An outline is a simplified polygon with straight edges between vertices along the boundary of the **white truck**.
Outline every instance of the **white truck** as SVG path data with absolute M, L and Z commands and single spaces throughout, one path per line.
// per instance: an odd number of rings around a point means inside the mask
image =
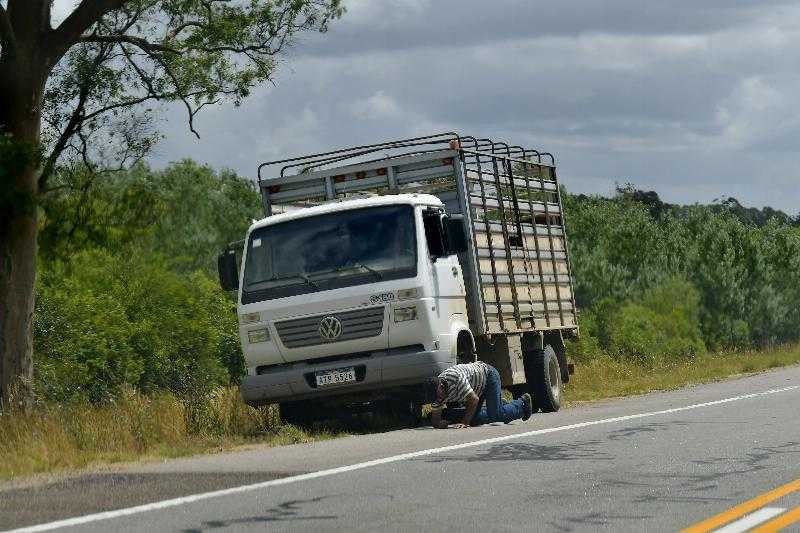
M 240 338 L 247 369 L 240 390 L 247 404 L 279 403 L 283 418 L 298 423 L 345 406 L 385 402 L 418 415 L 425 398 L 425 382 L 456 362 L 485 361 L 498 369 L 504 385 L 516 395 L 531 391 L 535 407 L 546 412 L 558 410 L 563 388 L 573 370 L 565 355 L 564 337 L 578 334 L 573 287 L 559 187 L 552 155 L 488 140 L 448 133 L 356 147 L 259 165 L 259 185 L 266 217 L 251 224 L 242 247 L 230 245 L 218 258 L 220 281 L 225 290 L 237 290 Z M 283 165 L 277 177 L 262 179 L 263 169 Z

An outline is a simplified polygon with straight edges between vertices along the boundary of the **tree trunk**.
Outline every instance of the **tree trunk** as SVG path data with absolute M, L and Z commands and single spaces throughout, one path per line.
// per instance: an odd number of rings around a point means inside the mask
M 37 200 L 40 159 L 37 155 L 40 140 L 41 107 L 45 76 L 43 68 L 37 68 L 37 63 L 20 54 L 12 58 L 4 52 L 0 60 L 0 134 L 5 135 L 0 141 L 0 247 L 0 406 L 10 402 L 27 406 L 31 399 L 33 345 L 32 340 L 32 325 L 36 268 L 38 221 L 37 223 Z
M 37 218 L 35 209 L 27 213 L 22 212 L 14 213 L 0 221 L 0 404 L 20 404 L 25 407 L 31 399 L 32 363 L 33 348 L 32 343 L 32 323 L 34 303 L 34 285 L 36 273 Z M 37 173 L 32 172 L 34 180 Z

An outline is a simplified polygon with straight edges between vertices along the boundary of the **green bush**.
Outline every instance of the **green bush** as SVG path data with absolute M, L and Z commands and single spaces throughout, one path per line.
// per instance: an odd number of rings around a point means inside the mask
M 163 170 L 155 171 L 140 163 L 125 171 L 100 178 L 84 167 L 62 169 L 54 176 L 53 191 L 47 195 L 43 204 L 44 214 L 40 236 L 41 254 L 46 261 L 55 258 L 68 259 L 80 251 L 93 248 L 102 248 L 115 252 L 132 243 L 147 253 L 159 253 L 167 260 L 171 269 L 185 273 L 201 270 L 210 274 L 215 271 L 216 255 L 228 244 L 242 239 L 252 219 L 262 216 L 260 196 L 253 182 L 228 170 L 215 171 L 209 167 L 187 159 L 172 164 Z
M 207 275 L 198 272 L 180 275 L 166 268 L 164 260 L 157 255 L 140 253 L 135 247 L 117 255 L 99 250 L 76 253 L 69 262 L 50 265 L 41 275 L 34 326 L 37 386 L 42 396 L 49 399 L 88 399 L 93 401 L 114 398 L 125 384 L 144 391 L 166 389 L 182 393 L 206 390 L 229 381 L 228 368 L 235 373 L 241 372 L 241 355 L 230 337 L 237 329 L 233 303 Z
M 621 302 L 606 299 L 600 302 L 582 317 L 582 338 L 570 347 L 578 360 L 590 360 L 604 352 L 617 357 L 651 365 L 667 359 L 691 357 L 706 351 L 700 327 L 700 296 L 691 284 L 681 279 L 671 279 L 662 284 Z

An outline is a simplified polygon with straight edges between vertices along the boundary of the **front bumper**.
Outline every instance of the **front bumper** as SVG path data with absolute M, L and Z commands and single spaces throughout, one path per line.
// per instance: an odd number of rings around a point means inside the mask
M 240 388 L 243 400 L 250 405 L 258 405 L 280 401 L 319 398 L 354 393 L 360 393 L 420 384 L 456 363 L 449 352 L 438 350 L 398 354 L 377 353 L 367 357 L 336 361 L 322 364 L 313 364 L 313 361 L 298 363 L 259 375 L 248 375 L 242 381 Z M 350 367 L 355 367 L 357 381 L 325 387 L 320 389 L 316 387 L 315 376 L 317 372 Z

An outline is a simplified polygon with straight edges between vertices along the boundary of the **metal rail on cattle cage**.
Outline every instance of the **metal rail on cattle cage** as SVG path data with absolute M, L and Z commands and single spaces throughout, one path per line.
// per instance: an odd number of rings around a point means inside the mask
M 429 193 L 441 197 L 450 212 L 464 214 L 471 242 L 469 257 L 460 257 L 466 277 L 472 277 L 471 320 L 479 334 L 577 328 L 572 271 L 568 254 L 564 217 L 554 158 L 551 154 L 504 143 L 446 132 L 439 134 L 372 144 L 264 163 L 258 167 L 259 185 L 266 215 L 272 214 L 276 205 L 311 205 L 359 194 L 391 194 L 401 192 Z M 267 179 L 262 176 L 264 168 L 282 164 L 278 178 Z M 287 170 L 301 168 L 298 174 L 287 175 Z

